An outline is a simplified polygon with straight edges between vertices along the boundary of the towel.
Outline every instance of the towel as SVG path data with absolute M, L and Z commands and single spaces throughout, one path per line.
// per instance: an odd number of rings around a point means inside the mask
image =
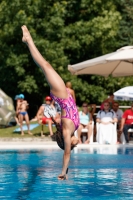
M 40 125 L 38 124 L 30 124 L 30 130 L 32 130 Z M 22 128 L 23 126 L 23 131 L 29 130 L 27 128 L 27 125 L 23 125 Z M 21 132 L 21 129 L 20 128 L 16 128 L 13 132 Z

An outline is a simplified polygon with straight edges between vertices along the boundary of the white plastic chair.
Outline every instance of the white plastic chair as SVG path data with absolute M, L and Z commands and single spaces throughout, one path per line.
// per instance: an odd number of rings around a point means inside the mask
M 106 144 L 107 141 L 108 144 L 108 140 L 106 141 L 106 139 L 104 137 L 106 133 L 104 134 L 102 134 L 99 130 L 101 124 L 97 122 L 96 125 L 97 134 L 96 135 L 96 141 L 101 144 Z M 116 126 L 117 128 L 117 123 L 114 123 L 114 125 L 112 135 L 112 140 L 110 144 L 116 144 L 117 142 L 117 131 Z M 107 133 L 108 135 L 108 132 Z
M 121 136 L 120 137 L 120 141 L 122 144 L 126 144 L 126 141 L 124 133 L 122 132 Z M 133 133 L 133 129 L 131 128 L 129 129 L 128 130 L 129 133 Z
M 81 132 L 82 133 L 86 133 L 86 137 L 84 134 L 83 137 L 83 143 L 86 141 L 87 137 L 88 129 L 87 128 L 83 128 Z M 93 132 L 94 126 L 94 122 L 92 120 L 92 133 L 90 139 L 90 143 L 88 144 L 92 144 L 93 142 Z M 78 136 L 77 129 L 74 134 L 76 138 L 77 137 L 78 139 Z
M 133 129 L 131 128 L 127 131 L 133 133 Z

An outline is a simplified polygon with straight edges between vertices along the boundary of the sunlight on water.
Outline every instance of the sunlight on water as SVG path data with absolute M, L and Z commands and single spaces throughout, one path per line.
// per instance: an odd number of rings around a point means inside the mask
M 0 151 L 0 172 L 1 176 L 0 181 L 0 199 L 5 200 L 9 199 L 16 200 L 20 199 L 24 200 L 31 199 L 42 200 L 46 199 L 51 200 L 59 199 L 63 199 L 92 200 L 90 199 L 99 200 L 111 200 L 115 199 L 122 200 L 128 200 L 133 199 L 132 190 L 133 192 L 133 148 L 113 148 L 115 149 L 107 148 L 91 148 L 87 150 L 76 150 L 72 153 L 70 165 L 69 170 L 69 179 L 66 181 L 60 181 L 56 178 L 61 171 L 62 159 L 63 152 L 60 150 L 46 150 L 30 151 L 26 150 L 10 151 Z

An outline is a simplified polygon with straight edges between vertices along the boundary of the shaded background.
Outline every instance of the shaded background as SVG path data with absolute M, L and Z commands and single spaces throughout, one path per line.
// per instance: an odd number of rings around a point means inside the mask
M 38 107 L 42 104 L 44 96 L 49 95 L 49 87 L 42 72 L 34 63 L 26 46 L 21 41 L 22 34 L 20 26 L 24 24 L 27 25 L 30 30 L 36 45 L 46 59 L 46 60 L 50 62 L 56 71 L 60 74 L 64 81 L 71 81 L 74 89 L 76 93 L 77 103 L 80 106 L 83 101 L 99 104 L 111 93 L 124 86 L 133 85 L 133 81 L 131 77 L 115 78 L 110 77 L 106 78 L 92 75 L 72 76 L 67 69 L 67 64 L 73 64 L 87 60 L 108 53 L 112 52 L 125 45 L 132 45 L 133 35 L 133 15 L 133 0 L 114 0 L 110 1 L 102 0 L 79 0 L 78 2 L 73 0 L 64 1 L 50 0 L 49 1 L 43 0 L 27 0 L 29 1 L 17 0 L 12 1 L 6 0 L 1 0 L 0 3 L 0 55 L 0 86 L 4 92 L 5 92 L 14 99 L 15 95 L 18 94 L 23 93 L 30 105 L 29 110 L 30 118 L 35 117 Z

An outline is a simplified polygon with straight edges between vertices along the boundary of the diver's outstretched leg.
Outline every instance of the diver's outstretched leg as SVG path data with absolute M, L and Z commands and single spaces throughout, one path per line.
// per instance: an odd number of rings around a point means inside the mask
M 28 47 L 30 51 L 32 57 L 35 62 L 43 71 L 49 85 L 50 85 L 50 89 L 53 94 L 58 97 L 63 98 L 67 98 L 68 96 L 65 85 L 62 79 L 61 78 L 52 67 L 43 57 L 40 53 L 36 47 L 30 34 L 26 26 L 24 25 L 21 27 L 23 32 L 23 36 L 22 41 L 27 44 Z

